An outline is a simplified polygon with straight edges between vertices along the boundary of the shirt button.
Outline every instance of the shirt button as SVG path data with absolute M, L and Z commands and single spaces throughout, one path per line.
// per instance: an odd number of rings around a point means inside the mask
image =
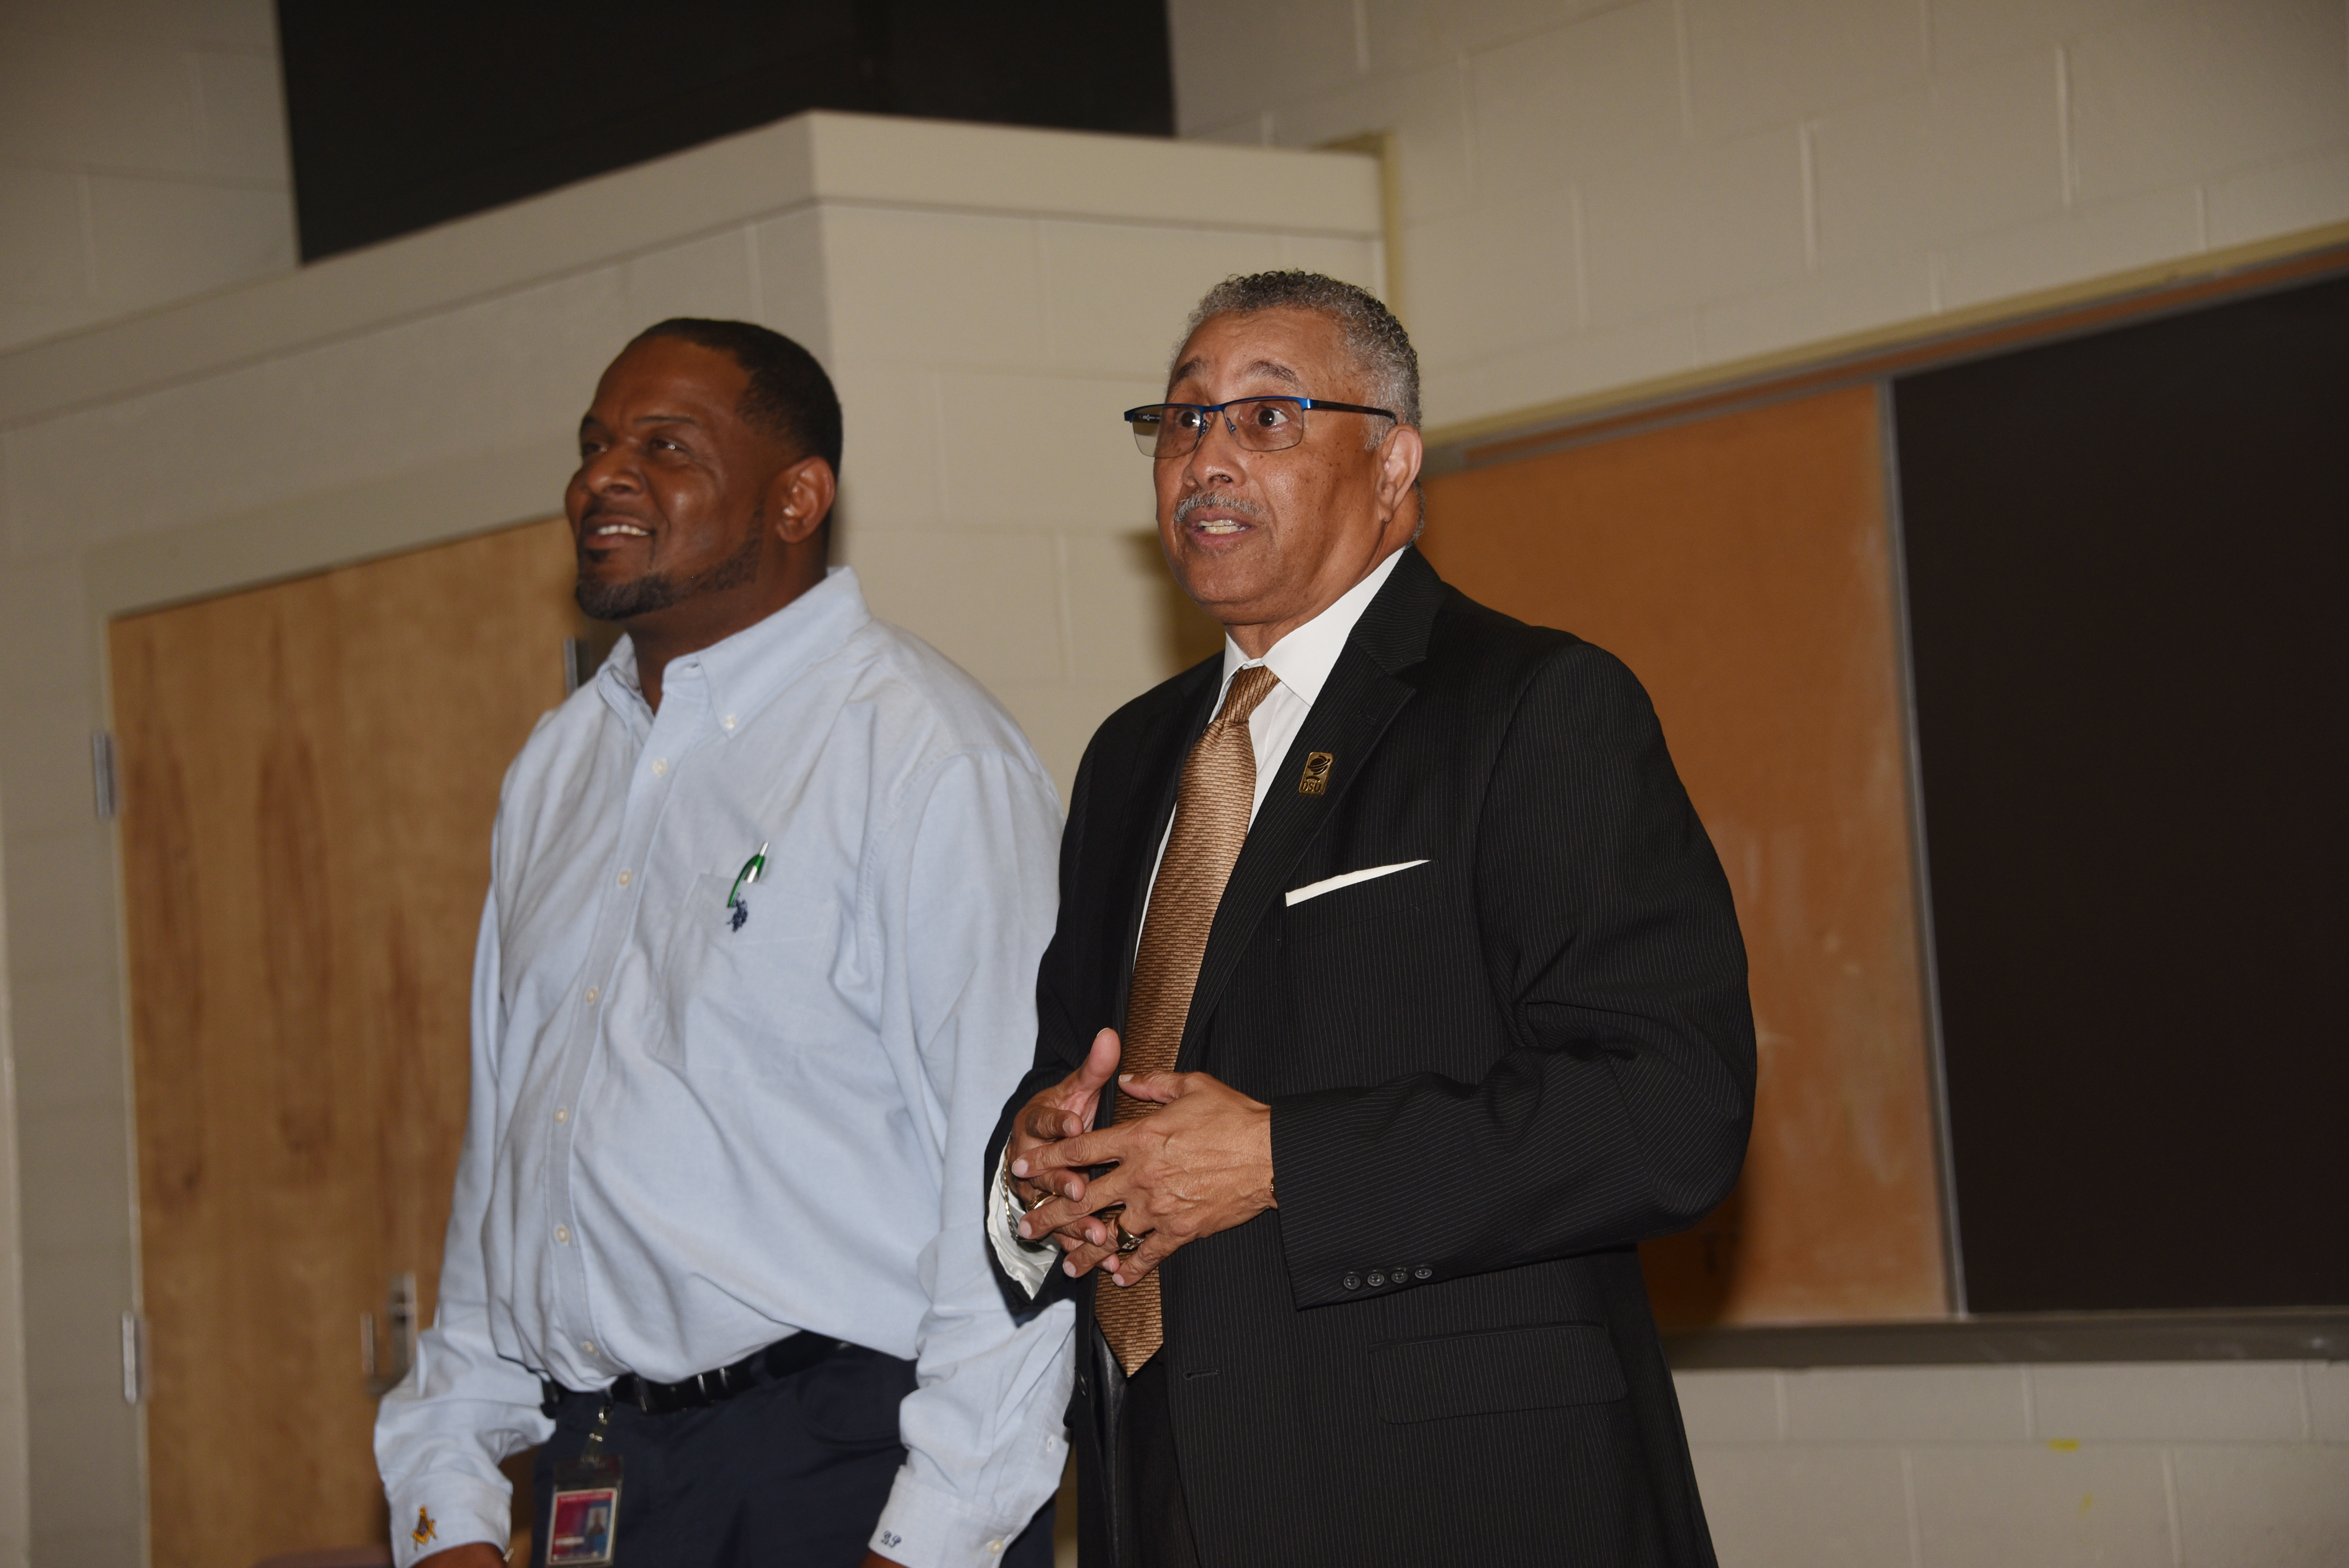
M 554 1114 L 554 1118 L 557 1124 L 563 1124 L 567 1122 L 569 1114 L 567 1107 L 558 1107 Z
M 989 1541 L 987 1544 L 987 1548 L 990 1554 L 1000 1554 L 1004 1549 L 1004 1543 L 1000 1539 Z
M 558 1244 L 568 1245 L 570 1241 L 570 1233 L 567 1227 L 559 1225 L 554 1233 Z
M 1344 1276 L 1342 1281 L 1343 1288 L 1349 1291 L 1352 1291 L 1361 1287 L 1361 1278 L 1358 1273 L 1350 1272 Z
M 735 715 L 728 714 L 721 719 L 721 727 L 730 732 L 737 728 L 737 719 Z
M 585 991 L 585 1000 L 591 1006 L 596 1004 L 600 996 L 600 988 L 592 986 Z
M 581 1348 L 585 1354 L 593 1356 L 598 1354 L 596 1344 L 591 1340 L 583 1341 Z
M 618 872 L 616 880 L 619 886 L 624 888 L 629 886 L 632 880 L 632 871 L 625 868 Z
M 669 765 L 665 759 L 656 759 L 651 765 L 651 771 L 657 777 L 665 775 Z

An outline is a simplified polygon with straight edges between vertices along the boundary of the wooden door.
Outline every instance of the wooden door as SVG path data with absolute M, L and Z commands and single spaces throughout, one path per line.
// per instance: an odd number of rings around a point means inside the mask
M 1431 480 L 1425 551 L 1440 572 L 1471 596 L 1522 619 L 1570 629 L 1621 656 L 1650 690 L 1674 759 L 1730 876 L 1747 946 L 1761 1060 L 1756 1123 L 1742 1184 L 1726 1205 L 1696 1231 L 1642 1250 L 1659 1315 L 1668 1324 L 1939 1316 L 1946 1305 L 1924 994 L 1910 854 L 1905 734 L 1883 444 L 1875 387 L 1865 385 L 1573 446 Z
M 382 1542 L 388 1527 L 370 1445 L 374 1406 L 361 1366 L 361 1313 L 381 1314 L 388 1278 L 412 1269 L 429 1323 L 468 1093 L 469 974 L 488 872 L 488 836 L 502 774 L 539 715 L 564 696 L 564 642 L 585 629 L 569 597 L 574 570 L 566 527 L 558 519 L 116 622 L 111 629 L 150 1388 L 147 1442 L 154 1563 L 172 1568 L 244 1568 L 274 1552 Z

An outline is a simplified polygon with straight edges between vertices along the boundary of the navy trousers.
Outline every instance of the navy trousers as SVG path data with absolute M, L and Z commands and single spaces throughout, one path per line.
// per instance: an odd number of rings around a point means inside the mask
M 791 1376 L 704 1408 L 652 1416 L 625 1405 L 614 1407 L 603 1446 L 624 1464 L 614 1568 L 731 1568 L 738 1564 L 854 1568 L 864 1552 L 905 1453 L 898 1439 L 898 1404 L 916 1386 L 913 1363 L 853 1345 Z M 533 1471 L 538 1506 L 532 1562 L 543 1568 L 556 1462 L 577 1457 L 605 1401 L 600 1392 L 564 1395 L 556 1412 L 556 1431 L 537 1455 Z M 1003 1554 L 1009 1568 L 1051 1568 L 1054 1509 L 1050 1501 Z

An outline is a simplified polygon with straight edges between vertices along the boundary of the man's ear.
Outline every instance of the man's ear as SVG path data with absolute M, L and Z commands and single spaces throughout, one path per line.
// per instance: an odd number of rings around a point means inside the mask
M 1398 425 L 1381 446 L 1378 490 L 1380 507 L 1389 522 L 1413 504 L 1413 488 L 1420 473 L 1424 456 L 1423 433 L 1414 426 Z
M 770 484 L 768 514 L 779 535 L 789 545 L 802 545 L 815 536 L 824 524 L 836 500 L 837 480 L 831 464 L 822 456 L 809 456 L 779 472 Z

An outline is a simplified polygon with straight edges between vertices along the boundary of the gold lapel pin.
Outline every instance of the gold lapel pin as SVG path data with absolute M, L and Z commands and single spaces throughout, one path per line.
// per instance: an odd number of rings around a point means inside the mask
M 1329 777 L 1334 759 L 1333 754 L 1324 752 L 1312 752 L 1307 756 L 1298 788 L 1300 794 L 1317 796 L 1326 794 Z

